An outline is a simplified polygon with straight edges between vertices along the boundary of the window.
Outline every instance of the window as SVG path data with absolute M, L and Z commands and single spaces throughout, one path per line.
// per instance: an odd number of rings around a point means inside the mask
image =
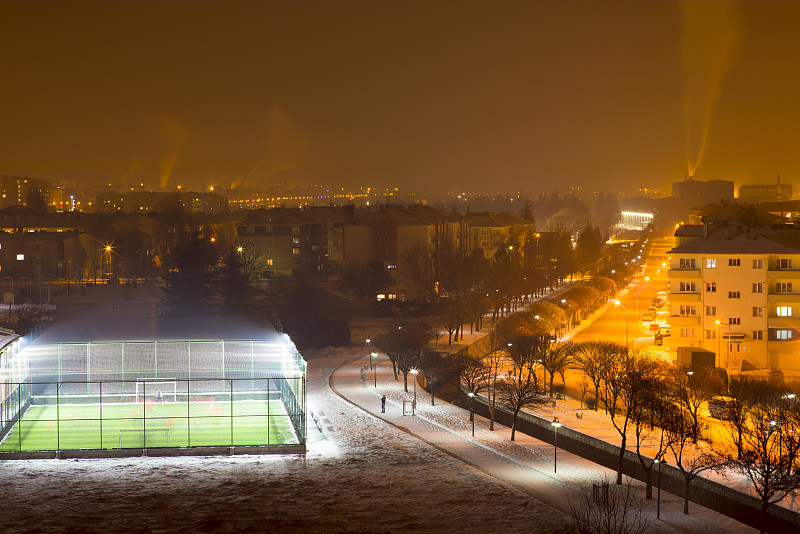
M 741 264 L 741 260 L 738 258 L 731 258 L 730 257 L 728 266 L 740 266 Z
M 293 247 L 292 250 L 292 254 L 295 255 L 299 255 L 300 253 L 300 248 L 298 247 Z
M 763 291 L 763 283 L 753 283 L 753 293 L 762 293 Z
M 254 226 L 247 226 L 245 229 L 245 233 L 248 234 L 252 235 L 255 233 Z
M 707 282 L 706 285 L 706 291 L 709 292 L 716 292 L 716 282 Z
M 273 264 L 273 259 L 271 258 L 266 260 L 266 264 L 269 266 L 272 266 Z
M 679 265 L 681 269 L 695 269 L 696 267 L 695 259 L 693 258 L 681 258 L 679 261 Z
M 681 305 L 680 308 L 680 315 L 696 315 L 696 306 L 694 305 Z
M 481 247 L 485 247 L 484 248 L 489 246 L 489 241 L 481 241 Z
M 776 292 L 779 293 L 791 293 L 792 291 L 792 283 L 790 282 L 777 282 L 776 285 Z
M 740 298 L 740 292 L 738 291 L 729 291 L 728 294 L 728 298 Z
M 732 353 L 739 353 L 741 350 L 741 343 L 737 342 L 730 342 L 728 345 L 729 352 Z
M 778 259 L 777 262 L 777 268 L 780 269 L 791 269 L 792 267 L 792 260 L 787 258 L 782 258 L 784 259 Z
M 295 244 L 299 244 L 300 242 L 300 238 L 298 237 L 293 237 L 292 239 L 292 243 Z
M 693 328 L 682 328 L 680 332 L 681 336 L 681 338 L 694 338 L 695 336 L 695 329 Z
M 481 229 L 480 234 L 482 236 L 488 236 L 489 234 L 489 230 L 487 229 Z
M 763 330 L 754 330 L 753 333 L 753 339 L 756 340 L 762 340 L 763 338 Z
M 270 257 L 273 255 L 273 249 L 271 248 L 267 248 L 266 251 L 266 255 Z
M 716 314 L 716 306 L 707 306 L 705 307 L 706 311 L 706 315 L 709 316 L 715 316 Z
M 23 261 L 24 259 L 24 254 L 18 254 L 17 253 L 16 258 L 18 261 Z
M 696 283 L 694 282 L 680 282 L 680 291 L 683 292 L 695 292 L 696 290 Z
M 728 324 L 731 325 L 740 325 L 741 323 L 741 318 L 737 317 L 730 317 L 728 320 Z
M 706 259 L 706 269 L 712 269 L 716 268 L 716 259 L 715 259 L 710 258 Z
M 792 315 L 792 307 L 790 306 L 778 306 L 776 309 L 777 316 L 782 317 L 791 317 Z
M 387 269 L 393 270 L 391 269 L 396 269 L 396 265 L 394 264 L 389 264 L 387 265 Z
M 763 308 L 761 307 L 753 307 L 753 317 L 762 317 L 763 312 Z
M 792 331 L 788 329 L 781 329 L 773 331 L 775 332 L 775 339 L 778 340 L 788 340 L 792 339 Z
M 293 226 L 292 229 L 292 234 L 299 234 L 300 232 L 300 227 L 298 226 Z
M 716 339 L 716 330 L 707 330 L 705 331 L 706 335 L 705 338 L 708 339 Z
M 763 259 L 754 259 L 753 262 L 753 268 L 756 269 L 762 269 L 763 267 Z

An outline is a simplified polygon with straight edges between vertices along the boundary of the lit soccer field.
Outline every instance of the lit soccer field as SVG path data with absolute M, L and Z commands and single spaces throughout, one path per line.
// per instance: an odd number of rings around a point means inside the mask
M 222 401 L 146 403 L 104 403 L 102 407 L 98 404 L 70 404 L 57 406 L 31 406 L 0 445 L 0 451 L 31 451 L 157 447 L 240 446 L 255 446 L 297 444 L 298 440 L 291 422 L 281 401 L 250 400 L 230 402 Z

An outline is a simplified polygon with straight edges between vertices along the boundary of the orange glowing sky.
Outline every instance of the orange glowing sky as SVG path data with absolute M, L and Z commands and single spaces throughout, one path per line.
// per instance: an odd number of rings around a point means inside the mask
M 676 2 L 610 1 L 434 2 L 0 2 L 0 174 L 22 174 L 57 181 L 197 187 L 241 181 L 252 187 L 287 183 L 388 186 L 419 190 L 530 191 L 564 189 L 570 185 L 607 190 L 667 186 L 687 173 L 687 122 L 707 126 L 706 146 L 695 175 L 699 179 L 733 179 L 737 183 L 774 183 L 777 175 L 800 191 L 800 1 L 756 1 L 732 3 L 737 22 L 727 66 L 714 63 L 715 52 L 730 30 L 710 25 L 688 48 L 713 57 L 700 71 L 717 81 L 694 78 L 696 103 L 686 106 L 686 10 Z

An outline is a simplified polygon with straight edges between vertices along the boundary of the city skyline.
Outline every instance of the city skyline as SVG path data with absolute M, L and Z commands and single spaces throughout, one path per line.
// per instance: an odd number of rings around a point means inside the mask
M 41 3 L 2 3 L 0 25 L 7 82 L 0 91 L 5 103 L 0 131 L 0 174 L 27 175 L 56 183 L 65 179 L 93 185 L 110 183 L 158 189 L 224 187 L 236 184 L 251 188 L 318 183 L 344 188 L 401 186 L 407 191 L 563 191 L 559 184 L 614 191 L 645 187 L 667 189 L 695 168 L 694 177 L 771 185 L 778 177 L 797 188 L 800 165 L 798 6 L 797 2 L 653 3 L 649 2 L 415 3 L 388 2 L 262 3 Z

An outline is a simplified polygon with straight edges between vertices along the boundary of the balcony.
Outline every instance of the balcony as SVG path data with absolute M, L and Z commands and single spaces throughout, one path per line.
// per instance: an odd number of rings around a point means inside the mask
M 671 279 L 701 279 L 702 277 L 701 270 L 698 268 L 694 269 L 673 269 L 669 271 L 668 276 Z
M 777 269 L 767 271 L 767 278 L 770 280 L 785 280 L 789 281 L 796 280 L 800 280 L 800 270 L 784 269 L 783 270 Z
M 768 319 L 768 328 L 793 329 L 798 329 L 798 317 L 782 317 L 770 316 Z
M 771 293 L 767 295 L 767 302 L 770 304 L 797 305 L 800 301 L 800 294 L 796 293 Z
M 698 303 L 702 301 L 700 292 L 696 292 L 694 293 L 671 293 L 669 296 L 669 303 Z

